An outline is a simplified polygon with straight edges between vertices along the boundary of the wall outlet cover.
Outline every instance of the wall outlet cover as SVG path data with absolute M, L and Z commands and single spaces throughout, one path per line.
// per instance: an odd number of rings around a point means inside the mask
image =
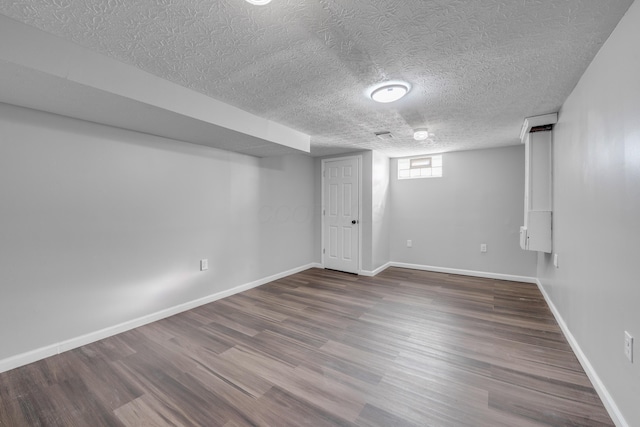
M 208 270 L 208 259 L 202 259 L 200 262 L 200 270 L 202 271 L 204 271 Z
M 485 244 L 481 244 L 480 246 L 480 250 L 482 253 L 486 253 L 487 251 L 487 245 Z
M 625 355 L 630 362 L 633 363 L 633 338 L 628 331 L 625 331 L 625 339 L 624 343 L 625 347 L 624 349 Z
M 412 247 L 412 240 L 407 240 L 407 247 L 410 248 Z

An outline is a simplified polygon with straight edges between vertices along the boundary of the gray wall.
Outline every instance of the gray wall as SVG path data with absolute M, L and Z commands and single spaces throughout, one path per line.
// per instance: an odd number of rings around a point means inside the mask
M 554 269 L 551 256 L 540 254 L 538 261 L 538 275 L 545 289 L 579 345 L 619 407 L 630 426 L 640 426 L 640 280 L 638 274 L 640 227 L 640 58 L 638 47 L 640 36 L 640 4 L 635 2 L 597 55 L 560 111 L 559 121 L 554 130 L 553 155 L 553 206 L 553 245 L 559 257 L 559 269 Z M 627 329 L 636 339 L 634 364 L 629 363 L 623 355 L 623 334 Z
M 362 155 L 362 192 L 361 196 L 362 204 L 362 211 L 360 214 L 360 230 L 362 237 L 361 269 L 367 271 L 372 271 L 373 245 L 372 225 L 373 219 L 373 212 L 372 208 L 373 198 L 372 188 L 373 160 L 373 155 L 372 151 L 365 151 L 358 154 Z
M 370 270 L 372 271 L 384 265 L 390 261 L 390 249 L 389 245 L 390 241 L 391 219 L 391 207 L 389 203 L 390 195 L 389 191 L 390 179 L 390 159 L 381 153 L 374 151 L 372 154 L 372 176 L 371 180 L 372 184 L 372 249 Z
M 390 187 L 391 219 L 390 258 L 395 262 L 523 276 L 535 276 L 536 254 L 519 249 L 519 227 L 524 221 L 524 146 L 512 146 L 504 148 L 445 153 L 443 157 L 443 178 L 397 180 L 397 159 L 392 160 Z M 480 253 L 480 243 L 487 243 L 488 252 Z M 413 248 L 407 248 L 406 240 L 412 240 Z
M 313 192 L 313 160 L 305 156 L 260 159 L 0 104 L 0 344 L 0 359 L 66 340 L 313 262 L 314 249 Z M 199 259 L 209 258 L 210 271 L 199 272 Z

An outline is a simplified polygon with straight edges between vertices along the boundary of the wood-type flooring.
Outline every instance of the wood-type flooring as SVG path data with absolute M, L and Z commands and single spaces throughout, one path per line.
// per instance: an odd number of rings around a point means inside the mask
M 390 268 L 373 278 L 313 268 L 268 284 L 62 354 L 0 374 L 0 426 L 315 426 L 589 426 L 614 425 L 535 285 L 396 268 Z

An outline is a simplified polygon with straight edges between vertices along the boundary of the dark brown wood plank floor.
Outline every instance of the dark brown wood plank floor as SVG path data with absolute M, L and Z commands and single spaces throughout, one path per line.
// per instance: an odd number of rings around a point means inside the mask
M 535 285 L 392 268 L 373 278 L 312 269 L 263 286 L 0 375 L 0 426 L 335 426 L 596 426 L 613 424 Z

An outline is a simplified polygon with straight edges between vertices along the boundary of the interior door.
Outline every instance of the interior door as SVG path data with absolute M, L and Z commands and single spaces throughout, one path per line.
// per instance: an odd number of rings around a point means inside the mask
M 324 191 L 324 203 L 323 212 L 324 216 L 323 237 L 324 246 L 323 251 L 325 268 L 333 269 L 357 274 L 359 267 L 359 233 L 360 229 L 359 218 L 359 161 L 357 157 L 329 161 L 325 161 L 323 173 Z

